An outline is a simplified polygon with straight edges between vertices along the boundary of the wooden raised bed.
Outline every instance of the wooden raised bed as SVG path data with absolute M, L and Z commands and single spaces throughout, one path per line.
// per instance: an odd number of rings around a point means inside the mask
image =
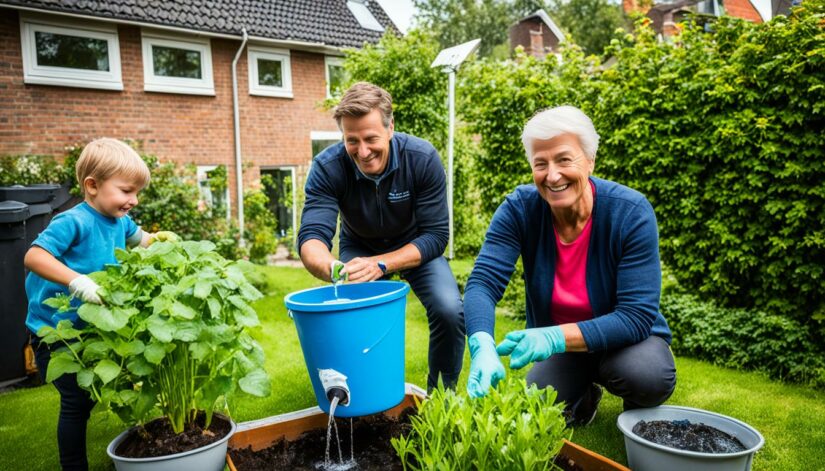
M 305 432 L 316 429 L 326 429 L 328 422 L 328 416 L 317 407 L 313 407 L 295 412 L 283 414 L 262 419 L 238 424 L 236 432 L 229 442 L 229 449 L 240 449 L 248 447 L 255 451 L 267 448 L 277 441 L 283 438 L 288 441 L 296 439 Z M 565 456 L 586 471 L 630 471 L 628 468 L 572 442 L 565 440 L 560 454 Z M 382 413 L 390 417 L 397 417 L 403 410 L 416 405 L 415 399 L 425 397 L 426 391 L 408 383 L 405 398 L 400 404 Z M 237 471 L 231 457 L 227 453 L 227 463 L 230 471 Z

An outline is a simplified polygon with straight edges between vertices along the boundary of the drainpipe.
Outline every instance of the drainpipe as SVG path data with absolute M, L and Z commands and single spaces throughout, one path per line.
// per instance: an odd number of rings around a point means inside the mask
M 238 96 L 237 71 L 237 63 L 242 52 L 248 40 L 247 32 L 244 26 L 242 30 L 243 38 L 242 43 L 236 54 L 232 63 L 233 110 L 235 151 L 236 177 L 238 224 L 240 232 L 240 236 L 239 243 L 240 247 L 245 247 L 244 230 L 244 213 L 243 190 L 243 174 L 241 154 L 239 113 Z

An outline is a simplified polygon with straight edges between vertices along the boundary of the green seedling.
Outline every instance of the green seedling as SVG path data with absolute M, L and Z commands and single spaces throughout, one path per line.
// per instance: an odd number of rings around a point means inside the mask
M 552 461 L 562 447 L 564 438 L 569 438 L 571 433 L 562 414 L 563 406 L 554 403 L 557 392 L 551 388 L 540 390 L 534 385 L 527 387 L 525 380 L 510 378 L 503 381 L 486 396 L 478 399 L 469 398 L 466 394 L 444 389 L 441 385 L 426 399 L 419 404 L 418 413 L 411 417 L 411 430 L 409 434 L 392 440 L 392 444 L 401 459 L 405 470 L 445 471 L 486 469 L 507 470 L 538 470 L 557 469 Z

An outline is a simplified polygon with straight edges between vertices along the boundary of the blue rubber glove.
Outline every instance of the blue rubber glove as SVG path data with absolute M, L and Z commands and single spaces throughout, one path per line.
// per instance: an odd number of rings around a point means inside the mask
M 505 377 L 505 371 L 497 353 L 496 354 L 495 342 L 492 336 L 485 332 L 477 332 L 469 338 L 469 345 L 471 357 L 471 364 L 467 387 L 467 391 L 470 396 L 474 398 L 482 397 L 486 395 L 490 387 L 495 387 L 499 381 Z
M 502 356 L 510 355 L 510 369 L 519 369 L 532 362 L 542 361 L 557 353 L 562 353 L 566 351 L 566 344 L 564 334 L 559 326 L 536 328 L 513 331 L 505 335 L 505 339 L 497 348 L 497 353 Z

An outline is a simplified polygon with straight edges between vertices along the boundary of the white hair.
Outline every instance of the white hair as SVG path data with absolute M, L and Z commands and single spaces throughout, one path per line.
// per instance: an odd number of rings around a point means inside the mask
M 584 153 L 591 161 L 595 159 L 599 141 L 599 137 L 590 118 L 579 109 L 573 106 L 566 105 L 543 110 L 534 115 L 525 125 L 522 135 L 522 140 L 528 160 L 532 165 L 533 140 L 549 140 L 563 134 L 572 134 L 577 137 Z

